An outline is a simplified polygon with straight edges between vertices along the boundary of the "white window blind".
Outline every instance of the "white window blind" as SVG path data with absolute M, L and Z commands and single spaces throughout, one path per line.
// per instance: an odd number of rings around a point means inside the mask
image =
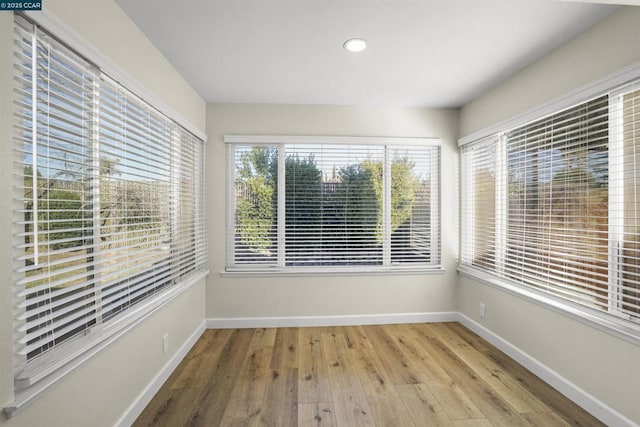
M 384 216 L 382 211 L 384 203 L 383 177 L 384 147 L 372 147 L 356 145 L 329 145 L 323 146 L 287 145 L 285 165 L 285 264 L 290 266 L 323 265 L 383 265 Z
M 635 82 L 619 89 L 611 95 L 611 113 L 614 118 L 611 129 L 615 143 L 611 156 L 610 181 L 613 195 L 610 199 L 610 228 L 613 256 L 612 274 L 616 286 L 612 289 L 611 296 L 613 300 L 610 306 L 611 310 L 625 317 L 630 317 L 640 323 L 640 82 Z
M 503 239 L 496 233 L 501 228 L 503 220 L 499 220 L 498 215 L 504 211 L 505 204 L 501 199 L 505 196 L 498 194 L 502 185 L 498 182 L 500 169 L 498 153 L 499 149 L 499 137 L 492 137 L 483 141 L 463 147 L 461 168 L 463 175 L 462 197 L 463 203 L 464 229 L 461 252 L 461 263 L 478 267 L 497 273 L 501 270 L 501 263 L 495 262 L 499 253 L 498 249 Z
M 636 131 L 640 118 L 638 88 L 631 85 L 567 109 L 527 124 L 466 145 L 462 147 L 463 188 L 463 237 L 461 265 L 492 274 L 509 282 L 570 303 L 586 311 L 604 313 L 625 321 L 639 322 L 640 307 L 637 265 L 639 261 L 636 192 L 636 177 L 640 171 L 640 164 L 636 163 L 635 150 L 640 134 Z
M 228 268 L 254 268 L 265 267 L 296 268 L 378 266 L 382 267 L 411 265 L 439 266 L 439 145 L 401 147 L 370 144 L 341 144 L 283 143 L 279 144 L 233 144 L 230 150 L 232 179 L 234 183 L 230 229 L 231 246 Z
M 15 26 L 15 49 L 18 128 L 16 133 L 17 169 L 16 183 L 18 204 L 16 222 L 20 227 L 15 255 L 16 279 L 16 315 L 15 324 L 16 348 L 21 361 L 36 356 L 97 323 L 94 266 L 90 256 L 95 244 L 92 234 L 94 226 L 93 213 L 91 154 L 94 148 L 89 143 L 97 118 L 94 113 L 93 87 L 96 77 L 93 69 L 50 37 L 26 23 Z
M 77 350 L 78 337 L 84 336 L 83 345 L 93 345 L 112 324 L 132 321 L 126 315 L 138 303 L 164 290 L 181 285 L 190 277 L 206 269 L 202 203 L 203 143 L 44 31 L 17 14 L 14 29 L 15 105 L 14 217 L 16 226 L 14 253 L 16 384 L 27 387 Z

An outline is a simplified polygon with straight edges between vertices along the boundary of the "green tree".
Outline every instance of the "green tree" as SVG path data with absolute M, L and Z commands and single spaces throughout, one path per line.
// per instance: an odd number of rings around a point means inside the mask
M 51 249 L 56 250 L 83 245 L 85 231 L 90 225 L 90 219 L 85 218 L 85 202 L 82 197 L 82 184 L 73 180 L 61 180 L 63 175 L 73 176 L 68 173 L 60 173 L 48 178 L 43 177 L 39 170 L 36 174 L 36 197 L 33 197 L 33 170 L 32 166 L 26 166 L 24 170 L 25 212 L 25 242 L 28 248 L 31 241 L 30 234 L 35 235 L 33 216 L 37 207 L 38 232 L 39 238 L 37 244 L 51 244 Z
M 391 165 L 391 232 L 394 232 L 412 216 L 412 212 L 419 192 L 420 181 L 414 174 L 414 169 L 415 165 L 407 156 L 394 158 Z
M 237 176 L 236 189 L 236 225 L 241 243 L 253 251 L 264 252 L 272 250 L 275 243 L 277 216 L 277 152 L 275 148 L 255 147 L 242 153 L 236 171 Z M 318 244 L 314 229 L 321 222 L 322 184 L 322 175 L 316 164 L 313 155 L 306 157 L 291 155 L 285 159 L 285 202 L 286 252 L 288 262 L 296 263 L 308 261 L 299 257 L 301 253 L 309 254 L 313 246 Z
M 91 220 L 85 217 L 82 201 L 78 191 L 55 189 L 50 192 L 45 209 L 47 210 L 39 214 L 40 220 L 45 222 L 47 228 L 49 241 L 56 241 L 52 246 L 52 250 L 82 246 L 85 238 L 85 233 L 84 229 L 90 226 Z
M 298 265 L 315 262 L 313 253 L 321 244 L 321 239 L 318 235 L 323 218 L 322 193 L 322 172 L 318 169 L 313 154 L 306 157 L 301 157 L 297 155 L 288 156 L 285 161 L 285 198 L 286 214 L 285 218 L 286 228 L 286 253 L 287 263 Z
M 345 185 L 348 193 L 357 195 L 362 194 L 365 198 L 360 202 L 350 199 L 349 203 L 359 206 L 363 204 L 370 207 L 376 206 L 375 222 L 373 218 L 373 212 L 365 209 L 356 210 L 359 214 L 363 214 L 367 224 L 376 224 L 376 240 L 378 244 L 382 244 L 383 232 L 383 166 L 381 161 L 367 159 L 360 164 L 348 166 L 340 171 L 341 187 Z M 391 163 L 391 234 L 395 231 L 411 217 L 413 208 L 415 204 L 420 183 L 418 178 L 414 175 L 415 164 L 406 156 L 395 156 Z M 375 203 L 372 201 L 375 196 Z
M 242 244 L 255 251 L 264 252 L 272 249 L 274 245 L 275 228 L 277 220 L 276 200 L 277 194 L 277 149 L 270 147 L 256 147 L 242 153 L 237 167 L 236 196 L 236 227 Z
M 331 249 L 338 252 L 343 251 L 365 263 L 371 258 L 378 259 L 381 254 L 381 233 L 378 228 L 382 225 L 380 215 L 382 203 L 382 183 L 381 169 L 373 162 L 365 162 L 342 167 L 338 172 L 339 185 L 331 200 L 331 209 L 335 212 L 333 228 L 337 233 L 328 240 L 337 245 Z

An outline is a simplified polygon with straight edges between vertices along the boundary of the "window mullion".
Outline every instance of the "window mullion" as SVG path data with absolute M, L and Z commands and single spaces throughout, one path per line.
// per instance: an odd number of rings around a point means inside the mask
M 621 266 L 624 261 L 621 257 L 623 248 L 624 232 L 624 168 L 623 113 L 622 94 L 611 94 L 609 102 L 609 168 L 608 195 L 609 199 L 608 208 L 608 241 L 609 247 L 608 262 L 609 266 L 608 289 L 608 311 L 619 316 L 624 314 L 620 312 L 619 305 L 621 298 Z
M 460 222 L 461 234 L 459 242 L 460 248 L 460 262 L 464 264 L 470 264 L 475 254 L 473 250 L 475 243 L 475 234 L 473 224 L 473 220 L 476 214 L 474 206 L 475 204 L 473 196 L 476 192 L 476 183 L 473 178 L 473 164 L 472 159 L 473 153 L 471 150 L 467 151 L 463 147 L 459 153 L 460 165 L 459 175 L 462 185 L 460 185 L 460 197 L 461 203 Z
M 434 256 L 438 258 L 437 265 L 442 262 L 440 254 L 440 222 L 441 198 L 439 193 L 440 187 L 440 160 L 439 149 L 435 147 L 430 149 L 429 154 L 431 160 L 429 181 L 430 191 L 430 198 L 429 202 L 430 208 L 430 240 L 429 242 L 431 258 L 431 262 L 433 263 Z
M 100 117 L 99 113 L 100 109 L 100 84 L 98 76 L 95 76 L 95 83 L 92 92 L 92 100 L 93 105 L 87 109 L 91 115 L 91 119 L 93 123 L 92 130 L 90 137 L 91 174 L 90 193 L 92 209 L 92 236 L 91 255 L 94 265 L 92 273 L 94 279 L 93 284 L 95 295 L 95 318 L 96 324 L 102 324 L 102 311 L 100 277 L 102 269 L 94 267 L 101 265 L 100 258 L 101 256 L 99 243 L 101 240 L 101 200 L 100 196 L 101 184 L 100 141 Z
M 32 110 L 32 165 L 32 187 L 33 209 L 33 231 L 34 253 L 34 263 L 37 267 L 39 263 L 39 248 L 37 243 L 39 239 L 38 232 L 38 211 L 39 207 L 38 198 L 38 140 L 38 114 L 37 91 L 37 76 L 38 70 L 37 63 L 38 51 L 37 53 L 38 33 L 38 29 L 34 26 L 32 37 L 32 55 L 31 72 L 32 82 L 31 80 L 32 94 L 31 104 Z
M 227 145 L 227 193 L 227 228 L 226 232 L 227 250 L 227 261 L 226 265 L 230 266 L 236 264 L 236 246 L 235 244 L 237 200 L 236 191 L 236 182 L 237 178 L 236 173 L 236 146 L 232 145 Z
M 502 134 L 497 137 L 496 179 L 495 220 L 496 240 L 495 244 L 496 258 L 496 271 L 499 276 L 503 276 L 505 269 L 507 241 L 508 201 L 508 181 L 506 135 Z
M 177 132 L 172 130 L 170 137 L 170 147 L 171 153 L 169 157 L 170 167 L 170 185 L 173 190 L 169 192 L 173 202 L 173 209 L 170 210 L 169 220 L 171 229 L 172 253 L 171 258 L 172 269 L 178 269 L 180 264 L 180 258 L 182 249 L 180 240 L 181 220 L 180 211 L 182 207 L 181 193 L 180 189 L 182 177 L 182 160 L 180 150 L 180 140 Z
M 286 218 L 286 157 L 285 144 L 279 144 L 277 147 L 278 163 L 277 176 L 277 263 L 278 267 L 284 267 L 286 264 L 286 250 L 285 246 Z
M 385 146 L 383 158 L 383 167 L 382 190 L 383 194 L 382 201 L 382 232 L 383 254 L 383 265 L 387 266 L 391 265 L 391 166 L 391 159 L 389 146 Z

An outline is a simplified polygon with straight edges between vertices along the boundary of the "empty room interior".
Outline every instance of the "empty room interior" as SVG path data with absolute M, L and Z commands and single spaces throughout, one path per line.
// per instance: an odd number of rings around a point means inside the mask
M 640 6 L 636 1 L 350 0 L 43 0 L 0 4 L 0 188 L 0 253 L 4 254 L 0 292 L 0 426 L 268 425 L 273 426 L 640 426 Z

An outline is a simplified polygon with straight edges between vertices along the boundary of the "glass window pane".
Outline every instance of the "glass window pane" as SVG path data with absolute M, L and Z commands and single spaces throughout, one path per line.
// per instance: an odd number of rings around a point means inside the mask
M 275 265 L 277 261 L 277 211 L 278 149 L 273 147 L 235 146 L 235 227 L 234 232 L 235 264 L 244 264 Z
M 637 317 L 640 316 L 640 185 L 640 90 L 636 89 L 624 95 L 622 101 L 622 131 L 624 161 L 623 165 L 624 177 L 623 199 L 624 209 L 624 229 L 622 259 L 621 258 L 622 280 L 621 299 L 619 308 L 623 313 Z

